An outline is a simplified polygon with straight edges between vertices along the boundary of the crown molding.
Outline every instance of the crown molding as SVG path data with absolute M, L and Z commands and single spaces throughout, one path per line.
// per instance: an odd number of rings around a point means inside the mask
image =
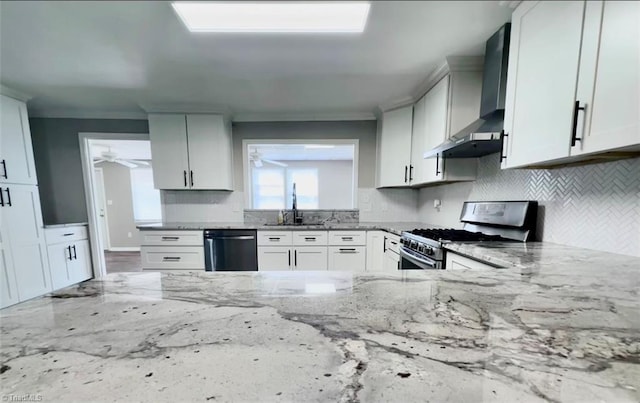
M 154 104 L 140 103 L 138 104 L 146 113 L 166 113 L 189 114 L 222 114 L 226 116 L 231 115 L 231 109 L 225 105 L 213 104 L 209 105 L 203 104 L 179 103 L 168 103 Z
M 423 96 L 443 78 L 448 74 L 459 72 L 479 72 L 483 71 L 484 63 L 484 56 L 449 56 L 425 78 L 422 83 L 417 86 L 413 93 L 413 97 L 417 101 Z
M 356 112 L 352 113 L 237 113 L 232 115 L 232 122 L 266 122 L 289 121 L 345 121 L 368 120 L 376 120 L 376 115 L 371 112 Z
M 380 105 L 378 107 L 378 112 L 383 113 L 388 111 L 406 106 L 414 103 L 416 99 L 412 96 L 405 96 Z
M 16 99 L 23 102 L 28 102 L 31 98 L 32 100 L 33 96 L 27 93 L 13 89 L 2 84 L 0 84 L 0 94 Z
M 45 118 L 88 119 L 113 119 L 136 120 L 147 120 L 147 113 L 142 111 L 138 112 L 134 111 L 96 111 L 76 109 L 28 108 L 29 118 Z

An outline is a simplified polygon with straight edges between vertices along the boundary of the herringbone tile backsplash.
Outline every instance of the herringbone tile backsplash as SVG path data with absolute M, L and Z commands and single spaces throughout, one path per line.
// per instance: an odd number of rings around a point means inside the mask
M 456 225 L 462 202 L 468 200 L 537 200 L 540 205 L 538 225 L 538 239 L 545 241 L 618 253 L 640 256 L 640 158 L 597 164 L 548 170 L 500 170 L 498 153 L 479 159 L 478 178 L 475 182 L 454 184 L 422 189 L 419 196 L 419 213 L 421 221 L 444 226 Z M 433 199 L 442 199 L 442 206 L 439 210 L 433 207 Z

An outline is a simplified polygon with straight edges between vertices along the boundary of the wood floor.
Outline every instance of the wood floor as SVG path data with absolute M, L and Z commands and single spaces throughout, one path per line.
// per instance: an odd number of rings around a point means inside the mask
M 113 252 L 105 251 L 106 269 L 107 273 L 128 272 L 137 272 L 142 271 L 141 264 L 141 257 L 140 252 Z

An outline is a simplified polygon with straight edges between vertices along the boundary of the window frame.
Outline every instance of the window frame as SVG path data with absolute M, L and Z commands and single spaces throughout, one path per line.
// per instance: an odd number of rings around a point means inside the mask
M 242 139 L 243 166 L 243 172 L 245 201 L 244 202 L 245 210 L 272 211 L 276 210 L 262 209 L 254 209 L 253 204 L 252 183 L 249 154 L 248 149 L 250 145 L 263 144 L 300 144 L 305 145 L 309 144 L 332 145 L 351 145 L 354 147 L 353 162 L 353 182 L 352 197 L 353 203 L 352 210 L 357 210 L 358 202 L 357 196 L 358 192 L 359 156 L 359 139 Z

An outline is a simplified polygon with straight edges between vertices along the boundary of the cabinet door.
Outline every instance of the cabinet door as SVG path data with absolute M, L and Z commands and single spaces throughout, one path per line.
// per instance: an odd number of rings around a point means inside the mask
M 6 242 L 2 242 L 5 235 L 2 230 L 2 216 L 0 213 L 0 309 L 19 302 L 19 298 L 13 262 L 11 257 L 10 250 Z
M 150 114 L 148 118 L 149 122 L 149 131 L 151 146 L 153 169 L 154 183 L 154 187 L 158 189 L 187 189 L 189 185 L 188 182 L 189 166 L 185 115 L 167 114 Z
M 400 259 L 398 254 L 393 252 L 389 250 L 387 250 L 384 255 L 384 268 L 383 266 L 384 271 L 395 271 L 399 270 L 399 265 Z
M 53 290 L 64 288 L 72 284 L 69 273 L 69 264 L 72 260 L 73 255 L 69 248 L 72 245 L 66 244 L 57 244 L 48 246 L 47 250 Z
M 186 119 L 187 123 L 190 176 L 189 180 L 191 189 L 233 190 L 232 144 L 230 131 L 222 115 L 187 115 Z
M 502 163 L 503 168 L 524 166 L 556 160 L 568 157 L 570 146 L 583 20 L 585 1 L 539 1 L 535 2 L 524 2 L 513 12 L 508 71 L 504 130 L 508 135 L 506 147 L 506 160 Z
M 384 242 L 385 244 L 384 233 L 381 231 L 368 231 L 367 234 L 366 259 L 366 271 L 382 271 L 384 263 Z
M 272 271 L 291 270 L 293 253 L 290 247 L 276 247 L 269 246 L 265 247 L 258 247 L 258 271 Z
M 37 184 L 37 180 L 29 125 L 27 111 L 25 103 L 16 100 L 5 96 L 0 96 L 0 183 L 33 184 Z
M 405 107 L 383 113 L 379 147 L 378 187 L 388 187 L 409 186 L 409 169 L 411 154 L 412 116 L 414 108 L 410 105 Z
M 576 125 L 576 137 L 580 138 L 571 149 L 571 154 L 576 155 L 616 149 L 640 144 L 640 1 L 589 1 L 586 6 L 583 38 L 577 96 L 577 101 L 586 109 L 579 113 Z
M 328 260 L 329 270 L 346 271 L 365 271 L 366 267 L 366 247 L 358 246 L 348 247 L 329 247 L 329 253 Z
M 441 80 L 425 95 L 425 108 L 426 120 L 425 125 L 426 129 L 425 146 L 425 150 L 433 149 L 443 143 L 448 138 L 447 131 L 449 97 L 449 90 L 450 76 L 446 76 Z M 424 160 L 422 177 L 425 183 L 441 181 L 444 175 L 444 160 L 438 156 Z
M 8 239 L 4 239 L 3 242 L 8 242 L 10 246 L 20 299 L 24 300 L 44 294 L 52 290 L 44 232 L 43 228 L 38 188 L 32 185 L 6 185 L 1 187 L 4 196 L 5 206 L 0 208 L 0 214 L 2 214 L 2 225 L 7 227 Z M 11 206 L 6 205 L 10 196 Z
M 75 242 L 72 246 L 73 260 L 70 261 L 69 268 L 69 277 L 72 285 L 92 278 L 92 269 L 90 256 L 89 243 L 86 239 L 83 241 Z
M 416 185 L 424 183 L 425 180 L 424 175 L 428 161 L 423 158 L 424 151 L 427 151 L 426 144 L 426 96 L 420 99 L 414 106 L 413 115 L 413 122 L 411 148 L 411 158 L 410 181 L 412 185 Z
M 317 246 L 319 247 L 296 247 L 294 250 L 294 264 L 293 269 L 301 271 L 310 270 L 327 270 L 328 264 L 328 260 L 327 255 L 328 251 L 328 247 Z

